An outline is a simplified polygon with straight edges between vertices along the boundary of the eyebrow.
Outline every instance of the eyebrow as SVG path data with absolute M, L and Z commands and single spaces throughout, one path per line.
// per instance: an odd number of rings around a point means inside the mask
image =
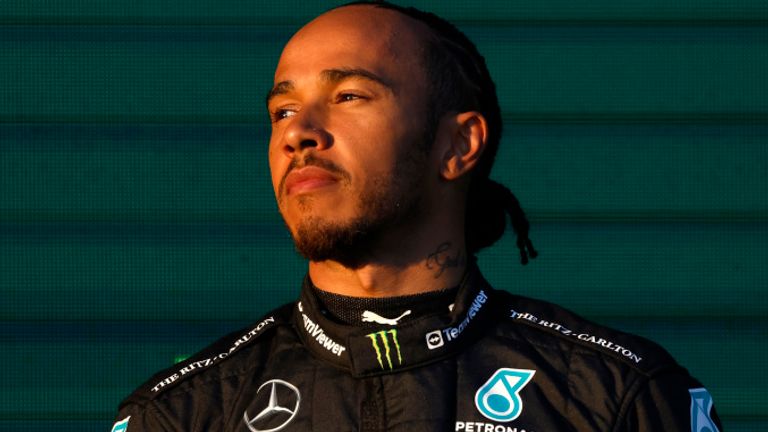
M 267 93 L 266 100 L 267 106 L 271 100 L 275 97 L 279 95 L 286 94 L 294 90 L 295 87 L 293 81 L 283 81 L 278 83 Z
M 323 70 L 320 74 L 320 79 L 325 82 L 331 84 L 335 84 L 351 78 L 356 78 L 371 81 L 379 84 L 390 90 L 393 87 L 384 79 L 370 71 L 364 69 L 354 68 L 338 68 L 336 69 L 329 69 Z M 286 94 L 294 90 L 295 86 L 294 82 L 290 80 L 278 82 L 269 92 L 266 97 L 267 106 L 274 97 L 279 95 Z

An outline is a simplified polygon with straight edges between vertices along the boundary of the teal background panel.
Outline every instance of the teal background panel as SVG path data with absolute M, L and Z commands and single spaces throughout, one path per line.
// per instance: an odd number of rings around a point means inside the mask
M 282 45 L 299 26 L 336 2 L 294 0 L 277 4 L 239 0 L 142 0 L 33 2 L 8 0 L 0 8 L 0 206 L 0 347 L 6 366 L 0 373 L 0 431 L 107 431 L 119 400 L 150 375 L 295 297 L 306 264 L 296 255 L 276 210 L 266 162 L 269 126 L 263 103 Z M 422 1 L 413 3 L 452 20 L 478 44 L 498 85 L 506 131 L 493 176 L 513 188 L 532 222 L 532 239 L 542 255 L 528 266 L 520 267 L 512 233 L 479 257 L 482 270 L 496 287 L 561 304 L 590 318 L 659 341 L 710 389 L 728 431 L 754 431 L 768 428 L 765 363 L 768 359 L 768 250 L 768 7 L 763 1 L 499 1 Z
M 189 0 L 185 1 L 115 0 L 108 2 L 97 0 L 65 0 L 54 2 L 19 0 L 6 0 L 3 5 L 3 20 L 8 23 L 35 22 L 113 23 L 118 22 L 167 23 L 244 22 L 260 25 L 278 22 L 288 23 L 299 26 L 330 7 L 346 3 L 323 0 L 286 0 L 278 4 L 245 0 Z M 452 21 L 480 21 L 484 22 L 507 21 L 615 21 L 622 22 L 683 20 L 688 21 L 708 21 L 759 20 L 768 18 L 768 7 L 762 0 L 703 0 L 693 1 L 629 0 L 618 2 L 607 0 L 580 1 L 566 0 L 544 0 L 533 2 L 522 0 L 482 0 L 470 2 L 459 0 L 417 0 L 410 3 L 398 3 L 406 6 L 410 5 L 433 12 Z
M 15 121 L 97 120 L 110 122 L 173 121 L 266 121 L 264 101 L 281 47 L 297 27 L 293 25 L 172 25 L 0 25 L 0 50 L 8 55 L 0 65 L 0 73 L 15 84 L 0 88 L 0 120 Z M 740 119 L 754 115 L 763 120 L 768 112 L 768 103 L 763 96 L 768 89 L 763 73 L 768 66 L 768 33 L 762 25 L 688 25 L 674 22 L 643 25 L 575 25 L 561 24 L 467 25 L 465 31 L 479 46 L 496 78 L 501 105 L 506 115 L 521 118 L 605 116 L 609 118 L 710 118 L 714 115 Z

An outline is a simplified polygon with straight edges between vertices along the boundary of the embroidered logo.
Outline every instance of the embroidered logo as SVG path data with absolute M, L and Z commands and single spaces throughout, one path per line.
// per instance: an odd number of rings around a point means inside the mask
M 715 424 L 711 417 L 711 409 L 713 405 L 713 400 L 708 391 L 704 388 L 688 389 L 691 397 L 691 432 L 719 432 L 719 430 Z
M 406 311 L 398 317 L 393 319 L 386 318 L 379 315 L 374 312 L 366 310 L 362 315 L 362 322 L 373 322 L 378 324 L 394 326 L 398 324 L 399 320 L 408 315 L 411 314 L 411 310 Z
M 444 345 L 444 341 L 442 333 L 440 330 L 434 330 L 434 331 L 427 333 L 425 337 L 428 349 L 432 350 L 440 347 Z
M 325 333 L 325 330 L 321 327 L 319 323 L 314 322 L 310 317 L 303 313 L 303 308 L 301 302 L 298 302 L 298 308 L 301 313 L 303 320 L 304 328 L 307 334 L 311 336 L 318 344 L 330 352 L 340 357 L 346 349 L 346 347 L 337 342 Z
M 371 340 L 372 346 L 376 354 L 378 362 L 382 370 L 388 369 L 391 370 L 394 368 L 393 361 L 393 354 L 396 354 L 398 365 L 402 365 L 402 357 L 396 329 L 389 330 L 384 330 L 366 335 Z
M 301 398 L 299 390 L 293 385 L 285 381 L 277 379 L 273 379 L 262 384 L 257 390 L 257 396 L 261 389 L 268 385 L 271 385 L 269 398 L 266 406 L 254 417 L 250 419 L 246 410 L 243 415 L 244 422 L 251 432 L 271 432 L 278 431 L 282 429 L 291 422 L 298 412 Z
M 500 368 L 491 376 L 489 380 L 478 389 L 475 396 L 475 405 L 482 415 L 491 420 L 501 422 L 508 422 L 516 419 L 521 415 L 523 408 L 523 403 L 519 393 L 529 382 L 535 374 L 535 370 Z
M 445 338 L 445 341 L 450 342 L 457 338 L 468 328 L 472 321 L 479 313 L 488 300 L 487 294 L 482 290 L 480 290 L 473 300 L 463 320 L 455 327 L 448 327 L 441 330 Z M 452 312 L 453 309 L 453 305 L 449 306 L 449 308 Z

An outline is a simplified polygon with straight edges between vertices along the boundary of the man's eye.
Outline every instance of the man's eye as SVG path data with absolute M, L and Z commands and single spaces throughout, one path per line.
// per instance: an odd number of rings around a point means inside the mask
M 278 109 L 272 112 L 271 116 L 273 122 L 276 122 L 286 118 L 294 116 L 296 114 L 296 110 L 294 109 L 290 109 L 287 108 L 283 109 Z
M 363 97 L 357 94 L 351 93 L 340 93 L 337 97 L 337 102 L 347 102 L 362 99 Z

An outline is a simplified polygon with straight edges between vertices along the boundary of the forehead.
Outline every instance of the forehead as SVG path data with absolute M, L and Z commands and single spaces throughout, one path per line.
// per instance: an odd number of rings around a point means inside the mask
M 310 74 L 319 70 L 341 67 L 354 68 L 363 68 L 390 78 L 395 78 L 399 75 L 412 74 L 421 66 L 426 40 L 430 32 L 425 25 L 396 11 L 368 6 L 345 6 L 323 14 L 305 26 L 294 35 L 284 49 L 275 72 L 275 82 L 297 79 L 300 74 Z

